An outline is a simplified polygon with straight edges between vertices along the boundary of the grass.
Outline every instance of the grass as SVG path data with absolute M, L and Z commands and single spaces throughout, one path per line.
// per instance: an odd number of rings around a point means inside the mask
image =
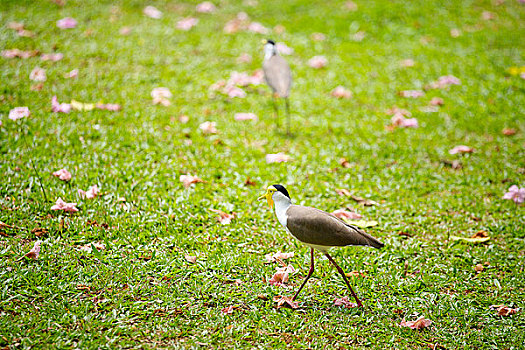
M 51 1 L 8 0 L 0 2 L 1 50 L 15 48 L 64 53 L 64 59 L 53 64 L 39 59 L 1 59 L 0 128 L 0 221 L 15 227 L 0 229 L 0 346 L 11 348 L 193 348 L 430 348 L 523 348 L 524 311 L 508 317 L 497 316 L 488 306 L 499 303 L 522 309 L 525 298 L 524 255 L 525 250 L 524 207 L 501 198 L 511 184 L 525 185 L 525 79 L 507 74 L 507 68 L 524 66 L 525 6 L 518 1 L 461 1 L 445 2 L 359 1 L 357 11 L 342 10 L 344 2 L 260 1 L 254 6 L 238 1 L 221 1 L 215 14 L 195 14 L 195 2 L 155 1 L 68 1 L 62 8 Z M 254 200 L 272 183 L 285 184 L 295 202 L 331 211 L 349 206 L 380 225 L 366 230 L 387 244 L 381 251 L 353 246 L 332 251 L 346 272 L 363 270 L 365 277 L 350 278 L 366 308 L 349 309 L 333 306 L 334 298 L 349 294 L 337 272 L 317 254 L 316 273 L 299 297 L 300 310 L 276 309 L 272 297 L 293 294 L 306 274 L 309 256 L 306 248 L 287 235 L 264 203 Z M 243 99 L 210 94 L 209 86 L 236 71 L 252 72 L 262 66 L 260 40 L 268 36 L 244 31 L 228 35 L 222 32 L 223 25 L 241 11 L 270 29 L 281 23 L 286 29 L 284 33 L 267 35 L 294 48 L 294 55 L 286 56 L 295 76 L 291 100 L 293 136 L 288 137 L 275 126 L 267 87 L 253 87 Z M 285 289 L 267 284 L 277 265 L 264 263 L 265 253 L 296 251 L 290 263 L 298 269 Z M 62 103 L 70 101 L 118 103 L 124 107 L 120 113 L 96 110 L 63 114 L 51 113 L 50 100 L 55 94 Z M 444 74 L 457 76 L 462 84 L 425 92 L 426 96 L 414 100 L 400 97 L 397 91 L 422 88 Z M 416 129 L 387 129 L 391 119 L 384 111 L 395 105 L 410 110 L 421 126 Z M 163 85 L 174 93 L 169 108 L 151 104 L 150 91 Z M 35 228 L 47 229 L 39 260 L 20 259 L 36 241 Z M 492 237 L 484 245 L 451 242 L 450 235 L 469 236 L 482 229 Z M 428 329 L 416 331 L 398 326 L 402 319 L 412 320 L 421 315 L 434 321 Z M 32 91 L 29 74 L 36 65 L 45 69 L 48 77 L 41 91 Z M 363 207 L 334 191 L 341 188 L 378 202 L 377 206 Z M 79 213 L 70 214 L 49 210 L 57 198 L 78 203 Z M 77 190 L 98 184 L 103 194 L 92 201 L 77 198 Z M 37 35 L 32 38 L 20 37 L 5 24 L 18 20 Z M 176 21 L 189 15 L 199 17 L 199 23 L 188 32 L 175 29 Z M 288 163 L 266 164 L 265 153 L 286 152 L 294 159 Z M 32 116 L 16 121 L 7 118 L 10 109 L 28 105 Z M 230 225 L 220 225 L 212 208 L 238 214 Z M 54 22 L 69 15 L 80 22 L 75 29 L 59 30 Z M 353 91 L 353 98 L 337 100 L 329 92 L 339 84 Z M 193 173 L 205 180 L 185 190 L 178 176 Z M 323 69 L 308 68 L 307 61 L 315 55 L 325 55 L 330 63 Z M 203 135 L 197 127 L 206 120 L 217 122 L 218 135 Z M 435 96 L 446 101 L 435 114 L 420 111 Z M 165 14 L 157 21 L 141 14 L 145 5 L 154 5 Z M 476 149 L 471 155 L 450 155 L 447 151 L 461 143 Z M 236 112 L 254 112 L 260 119 L 256 122 L 234 122 Z M 50 174 L 63 167 L 72 172 L 74 178 L 66 184 Z M 104 243 L 105 249 L 88 252 L 77 249 L 93 242 Z M 236 64 L 236 59 L 243 51 L 253 55 L 252 63 Z M 47 195 L 47 202 L 29 160 L 34 161 Z M 309 39 L 313 32 L 324 32 L 326 40 L 318 43 Z M 398 62 L 411 57 L 416 66 L 404 69 Z M 78 67 L 78 79 L 66 79 L 62 75 Z M 133 28 L 129 36 L 118 35 L 123 25 Z M 515 136 L 502 135 L 504 127 L 518 130 Z M 461 169 L 450 168 L 444 161 L 460 161 Z M 363 41 L 351 40 L 358 31 L 366 32 Z M 186 125 L 177 120 L 181 113 L 191 117 Z M 186 261 L 185 254 L 198 256 L 195 265 Z M 236 306 L 232 315 L 220 312 L 227 306 Z M 484 21 L 482 11 L 489 11 L 495 18 Z M 343 169 L 338 159 L 346 158 L 351 166 Z M 449 33 L 456 27 L 462 34 L 455 39 Z M 478 274 L 473 267 L 479 263 L 486 267 Z

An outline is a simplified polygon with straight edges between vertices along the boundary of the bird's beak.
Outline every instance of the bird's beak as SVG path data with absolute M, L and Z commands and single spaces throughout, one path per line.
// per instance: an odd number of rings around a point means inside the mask
M 273 205 L 274 203 L 272 198 L 272 194 L 268 191 L 267 192 L 259 197 L 258 200 L 262 200 L 262 199 L 266 198 L 267 202 L 270 207 L 270 209 L 273 209 Z

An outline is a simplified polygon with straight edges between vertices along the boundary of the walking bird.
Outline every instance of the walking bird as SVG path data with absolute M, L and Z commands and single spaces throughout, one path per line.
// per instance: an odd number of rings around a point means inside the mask
M 310 269 L 306 278 L 292 299 L 295 300 L 314 271 L 314 249 L 322 252 L 335 267 L 342 276 L 349 290 L 355 299 L 358 306 L 361 307 L 362 303 L 350 285 L 346 276 L 342 269 L 328 253 L 328 248 L 352 245 L 369 246 L 376 248 L 382 248 L 384 245 L 378 240 L 357 227 L 346 223 L 333 215 L 315 208 L 296 205 L 292 204 L 288 191 L 281 185 L 274 185 L 269 186 L 265 194 L 259 197 L 260 200 L 266 198 L 271 210 L 275 205 L 275 213 L 279 222 L 285 227 L 286 231 L 304 244 L 310 247 L 311 255 L 311 264 Z
M 264 53 L 263 68 L 265 80 L 273 92 L 272 96 L 275 115 L 277 126 L 278 124 L 278 109 L 276 101 L 276 97 L 284 98 L 287 117 L 287 133 L 290 133 L 289 97 L 292 81 L 291 71 L 287 62 L 278 52 L 274 41 L 266 39 L 264 47 Z

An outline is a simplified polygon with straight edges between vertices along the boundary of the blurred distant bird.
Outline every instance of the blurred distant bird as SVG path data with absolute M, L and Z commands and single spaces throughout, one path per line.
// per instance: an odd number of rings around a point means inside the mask
M 289 96 L 292 82 L 291 70 L 286 60 L 279 55 L 274 41 L 265 39 L 263 68 L 265 79 L 268 85 L 273 90 L 273 104 L 276 117 L 276 122 L 278 125 L 278 108 L 276 102 L 276 97 L 284 98 L 287 116 L 287 132 L 289 135 L 290 131 Z

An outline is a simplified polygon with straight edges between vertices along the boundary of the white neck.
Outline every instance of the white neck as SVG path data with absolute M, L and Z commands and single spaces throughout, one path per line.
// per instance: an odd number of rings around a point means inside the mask
M 275 212 L 279 222 L 286 228 L 287 222 L 287 215 L 286 213 L 288 209 L 291 205 L 291 201 L 290 199 L 283 196 L 285 198 L 279 198 L 279 200 L 274 202 L 275 208 Z
M 269 44 L 265 44 L 264 49 L 264 60 L 268 60 L 269 59 L 276 53 L 276 50 L 273 44 L 267 43 Z

